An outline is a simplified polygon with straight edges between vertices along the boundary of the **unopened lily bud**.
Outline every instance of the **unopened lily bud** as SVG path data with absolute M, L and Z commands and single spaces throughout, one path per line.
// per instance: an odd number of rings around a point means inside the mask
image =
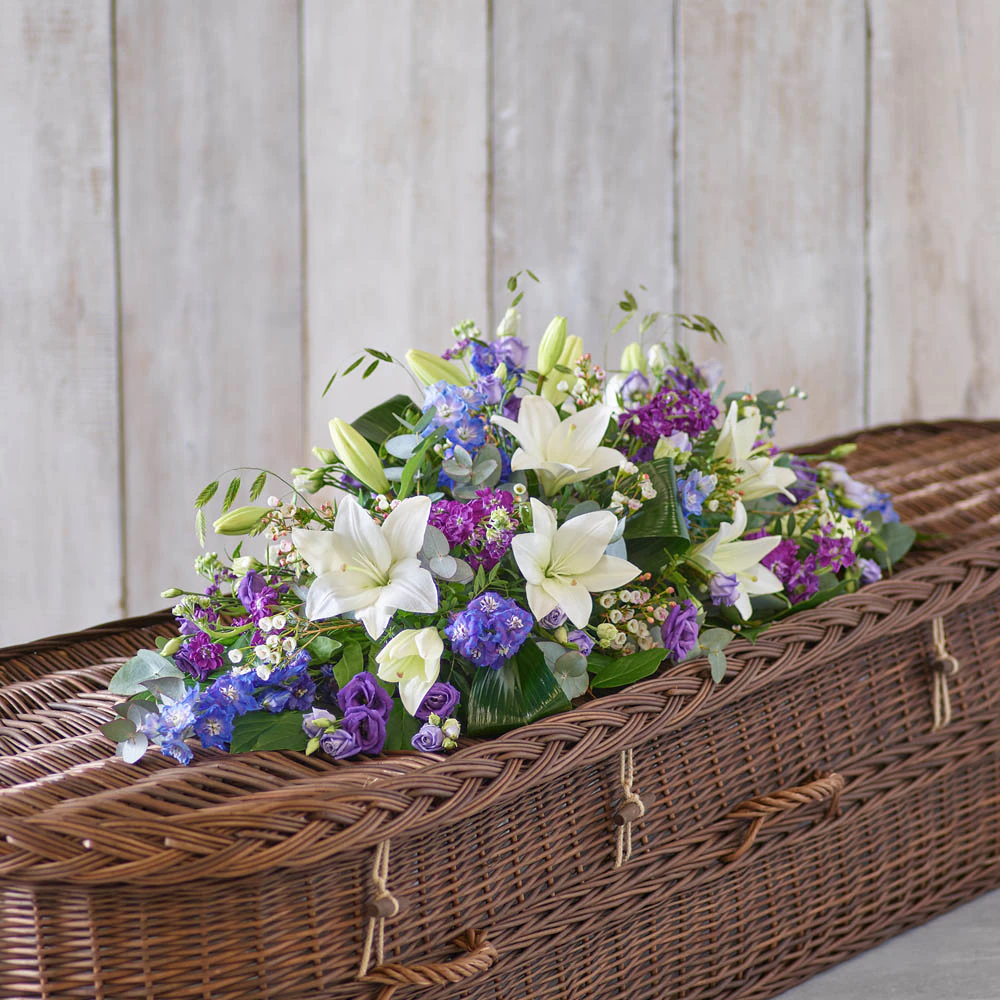
M 232 570 L 239 578 L 254 570 L 258 570 L 263 568 L 262 564 L 253 556 L 240 556 L 232 561 Z
M 857 450 L 857 443 L 849 442 L 837 446 L 832 449 L 829 456 L 833 459 L 839 459 L 845 457 Z
M 432 385 L 439 381 L 444 381 L 450 384 L 461 386 L 468 385 L 470 381 L 468 376 L 456 365 L 438 356 L 419 349 L 410 349 L 405 355 L 408 366 L 419 381 L 425 385 Z
M 330 465 L 334 463 L 337 457 L 335 452 L 331 449 L 314 446 L 312 452 L 316 458 L 325 465 Z
M 568 631 L 565 626 L 560 626 L 555 630 L 553 634 L 556 642 L 563 644 L 568 643 Z
M 584 354 L 582 338 L 575 336 L 567 336 L 566 342 L 558 363 L 565 367 L 570 367 Z
M 566 317 L 557 316 L 551 321 L 541 339 L 538 350 L 538 358 L 537 369 L 540 375 L 547 375 L 558 362 L 564 348 L 566 339 Z
M 177 636 L 167 641 L 159 651 L 162 656 L 167 657 L 171 656 L 179 650 L 183 640 L 181 636 Z
M 330 432 L 337 455 L 353 476 L 376 493 L 386 493 L 391 489 L 383 468 L 374 449 L 356 429 L 340 418 L 333 418 L 329 423 Z
M 494 371 L 493 375 L 499 382 L 504 383 L 508 376 L 508 371 L 505 363 L 501 362 Z
M 177 588 L 170 588 L 160 593 L 161 598 L 166 599 L 173 599 L 181 596 L 184 592 Z
M 515 307 L 509 307 L 506 311 L 496 331 L 497 338 L 515 336 L 519 333 L 520 319 L 520 315 Z
M 638 370 L 644 374 L 647 372 L 647 361 L 638 342 L 631 342 L 623 351 L 621 359 L 621 370 L 627 372 Z
M 542 394 L 549 402 L 558 407 L 564 402 L 569 394 L 569 383 L 560 372 L 558 380 L 554 375 L 545 382 L 542 388 Z M 568 336 L 561 355 L 557 362 L 559 366 L 568 368 L 583 354 L 583 347 L 581 338 L 574 336 Z
M 257 526 L 263 517 L 270 513 L 270 508 L 257 506 L 243 506 L 234 509 L 224 514 L 213 523 L 213 530 L 219 535 L 245 535 Z
M 647 360 L 649 367 L 656 371 L 662 370 L 670 365 L 670 357 L 665 347 L 661 344 L 654 344 L 649 349 L 647 353 Z

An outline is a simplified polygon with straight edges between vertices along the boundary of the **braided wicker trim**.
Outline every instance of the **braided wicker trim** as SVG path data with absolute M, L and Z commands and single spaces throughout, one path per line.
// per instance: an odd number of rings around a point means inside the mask
M 0 878 L 37 881 L 173 883 L 182 870 L 186 879 L 233 878 L 273 869 L 310 866 L 346 850 L 368 847 L 388 838 L 405 837 L 442 823 L 454 823 L 496 801 L 515 799 L 536 784 L 643 743 L 785 677 L 1000 591 L 1000 538 L 964 548 L 782 622 L 753 645 L 743 642 L 732 644 L 727 683 L 713 685 L 704 659 L 681 664 L 626 690 L 489 741 L 467 745 L 449 758 L 395 776 L 376 766 L 379 777 L 369 784 L 367 763 L 352 765 L 342 773 L 355 787 L 336 791 L 327 777 L 306 778 L 278 790 L 236 796 L 225 804 L 161 815 L 143 807 L 150 799 L 137 788 L 108 790 L 50 807 L 40 798 L 33 812 L 0 818 Z M 4 792 L 32 800 L 30 786 Z M 138 783 L 155 794 L 155 785 L 148 780 Z

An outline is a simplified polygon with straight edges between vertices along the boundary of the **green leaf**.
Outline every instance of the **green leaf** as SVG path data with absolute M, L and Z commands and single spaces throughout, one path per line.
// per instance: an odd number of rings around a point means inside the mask
M 312 665 L 316 666 L 330 662 L 333 654 L 342 647 L 342 642 L 329 636 L 319 635 L 306 644 L 305 648 L 310 653 Z
M 377 369 L 380 363 L 378 359 L 375 359 L 367 366 L 362 375 L 362 380 L 368 379 Z
M 108 687 L 109 693 L 127 697 L 146 691 L 142 682 L 162 677 L 173 677 L 180 678 L 185 676 L 172 661 L 149 649 L 142 649 L 133 657 L 123 664 L 110 680 Z
M 204 548 L 206 537 L 206 520 L 203 508 L 199 508 L 196 514 L 196 533 L 201 547 Z
M 345 376 L 351 373 L 358 368 L 364 359 L 364 355 L 362 354 L 352 362 L 343 370 L 342 375 Z
M 251 502 L 256 501 L 259 497 L 266 483 L 268 474 L 265 472 L 260 472 L 254 480 L 249 491 L 249 498 Z
M 629 685 L 652 675 L 658 668 L 668 653 L 665 649 L 655 648 L 616 658 L 592 654 L 588 660 L 588 666 L 594 673 L 591 683 L 591 688 L 611 688 Z
M 468 733 L 473 736 L 490 736 L 497 735 L 561 711 L 568 710 L 571 706 L 537 646 L 531 641 L 525 643 L 514 657 L 498 670 L 480 668 L 476 670 L 469 698 Z
M 321 398 L 325 397 L 327 393 L 333 384 L 339 373 L 335 370 L 330 377 L 323 390 L 321 394 Z
M 711 649 L 708 654 L 708 658 L 710 666 L 712 679 L 716 684 L 721 683 L 725 676 L 727 667 L 726 655 L 722 649 Z
M 197 496 L 195 500 L 195 508 L 203 508 L 215 495 L 219 487 L 219 482 L 216 480 L 206 485 Z
M 393 707 L 386 726 L 386 738 L 383 750 L 407 750 L 412 749 L 411 742 L 412 738 L 423 724 L 420 720 L 415 719 L 406 712 L 402 703 L 397 700 L 393 702 Z
M 408 496 L 414 479 L 423 462 L 424 457 L 429 449 L 441 438 L 444 432 L 444 428 L 438 428 L 424 439 L 422 443 L 404 465 L 397 497 L 401 500 Z
M 272 713 L 265 711 L 254 711 L 237 718 L 234 722 L 230 752 L 235 753 L 274 750 L 305 750 L 308 738 L 302 728 L 303 713 L 299 711 L 289 711 L 278 713 Z
M 916 531 L 911 526 L 898 522 L 888 522 L 883 525 L 878 536 L 886 546 L 885 551 L 876 551 L 875 558 L 883 569 L 890 569 L 904 557 L 911 547 L 916 537 Z
M 343 646 L 343 652 L 339 662 L 333 667 L 334 677 L 339 687 L 344 687 L 352 677 L 364 671 L 364 657 L 360 645 L 355 641 L 346 641 Z
M 727 647 L 735 635 L 729 629 L 719 628 L 710 628 L 701 632 L 698 638 L 698 644 L 701 650 L 708 651 L 720 651 Z
M 625 539 L 654 539 L 662 541 L 672 552 L 685 551 L 689 543 L 689 533 L 679 504 L 674 466 L 671 458 L 662 458 L 642 465 L 639 470 L 649 475 L 651 483 L 657 492 L 655 499 L 647 502 L 639 512 L 628 519 L 624 534 Z
M 126 718 L 117 718 L 100 726 L 100 730 L 107 738 L 117 743 L 125 741 L 131 738 L 137 731 L 136 725 L 130 720 Z
M 239 491 L 241 484 L 241 478 L 235 477 L 229 484 L 224 499 L 222 509 L 223 513 L 227 512 L 231 507 Z
M 510 292 L 514 292 L 517 287 L 517 276 L 510 276 L 507 281 L 507 290 Z
M 413 404 L 408 396 L 397 394 L 375 407 L 367 411 L 352 422 L 352 426 L 376 447 L 398 432 L 400 424 L 396 417 L 401 417 Z

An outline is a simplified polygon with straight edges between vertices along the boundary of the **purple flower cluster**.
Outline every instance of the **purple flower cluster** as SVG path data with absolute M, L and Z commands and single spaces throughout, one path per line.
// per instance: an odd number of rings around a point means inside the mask
M 215 642 L 205 632 L 196 631 L 187 638 L 173 656 L 174 663 L 180 669 L 198 681 L 205 681 L 211 673 L 222 668 L 224 664 L 224 646 Z
M 652 457 L 652 448 L 661 437 L 665 437 L 682 430 L 693 439 L 711 427 L 719 412 L 709 393 L 694 386 L 680 391 L 664 384 L 648 403 L 626 411 L 619 416 L 619 425 L 631 435 L 645 443 L 636 456 L 640 461 Z
M 817 544 L 817 566 L 836 572 L 855 564 L 856 558 L 852 545 L 852 539 L 847 537 L 832 537 L 832 529 L 828 524 L 822 531 L 814 536 Z
M 523 372 L 528 353 L 528 346 L 517 337 L 507 336 L 488 343 L 473 342 L 470 363 L 477 375 L 490 376 L 501 363 L 505 365 L 509 374 L 519 374 Z
M 812 598 L 819 590 L 816 555 L 811 553 L 800 559 L 798 555 L 800 546 L 794 539 L 784 538 L 775 549 L 761 560 L 761 564 L 772 571 L 783 584 L 786 596 L 792 604 L 797 604 Z
M 469 501 L 439 500 L 432 505 L 429 523 L 442 531 L 452 548 L 464 544 L 468 550 L 468 562 L 475 570 L 481 566 L 487 571 L 493 569 L 507 551 L 519 523 L 514 513 L 515 505 L 513 496 L 509 491 L 485 488 L 477 491 L 475 499 Z
M 534 618 L 514 602 L 490 591 L 486 591 L 471 601 L 464 611 L 455 614 L 444 631 L 454 651 L 477 666 L 498 669 L 519 650 L 534 625 Z
M 452 715 L 460 700 L 460 692 L 452 685 L 446 682 L 436 682 L 431 687 L 423 699 L 415 714 L 416 719 L 427 720 L 431 714 L 444 718 Z
M 426 388 L 423 410 L 424 414 L 431 413 L 431 418 L 423 432 L 425 436 L 439 428 L 444 428 L 446 438 L 452 446 L 459 445 L 473 452 L 485 442 L 487 422 L 480 412 L 487 402 L 477 387 L 467 386 L 458 387 L 442 380 Z
M 278 609 L 279 599 L 278 591 L 268 583 L 264 576 L 258 572 L 251 570 L 240 581 L 237 587 L 236 595 L 254 622 L 273 613 Z
M 697 619 L 698 609 L 692 601 L 686 600 L 675 604 L 671 607 L 661 627 L 661 636 L 664 647 L 675 662 L 680 662 L 697 646 L 699 630 Z
M 371 673 L 361 672 L 349 680 L 337 694 L 337 701 L 343 717 L 339 720 L 330 712 L 323 709 L 314 709 L 303 717 L 303 729 L 310 738 L 319 737 L 319 749 L 337 760 L 361 754 L 377 754 L 382 751 L 386 737 L 386 726 L 393 707 L 392 699 Z

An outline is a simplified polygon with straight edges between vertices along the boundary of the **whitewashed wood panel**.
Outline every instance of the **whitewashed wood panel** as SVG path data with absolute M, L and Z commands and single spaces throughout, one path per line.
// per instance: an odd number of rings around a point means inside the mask
M 864 288 L 864 187 L 865 25 L 863 4 L 854 0 L 727 0 L 710 4 L 681 0 L 682 85 L 680 223 L 681 310 L 708 314 L 728 335 L 728 349 L 716 353 L 725 363 L 728 388 L 787 388 L 794 383 L 808 390 L 811 398 L 782 419 L 778 436 L 785 444 L 859 427 L 863 419 L 865 295 Z
M 164 604 L 158 593 L 168 585 L 192 580 L 191 559 L 196 553 L 192 499 L 204 483 L 231 467 L 253 463 L 284 472 L 301 460 L 301 319 L 297 5 L 295 0 L 119 0 L 117 28 L 125 449 L 127 460 L 126 550 L 128 607 L 133 613 Z
M 401 356 L 412 345 L 439 352 L 451 343 L 450 327 L 466 318 L 486 322 L 487 30 L 485 0 L 304 0 L 304 99 L 305 115 L 308 324 L 307 378 L 309 443 L 329 446 L 327 422 L 334 415 L 351 418 L 394 391 L 408 391 L 412 384 L 403 372 L 385 368 L 363 384 L 357 372 L 320 398 L 329 376 L 366 345 Z
M 0 388 L 0 468 L 5 514 L 0 521 L 0 547 L 7 561 L 0 626 L 0 646 L 117 617 L 122 611 L 112 173 L 110 20 L 106 1 L 5 0 L 0 6 Z
M 668 312 L 672 310 L 675 282 L 673 259 L 673 2 L 570 0 L 560 3 L 507 0 L 494 6 L 494 256 L 492 274 L 496 319 L 511 298 L 504 285 L 509 275 L 527 266 L 542 280 L 539 286 L 528 281 L 523 308 L 525 338 L 536 343 L 552 315 L 566 315 L 570 334 L 579 335 L 599 360 L 604 357 L 608 334 L 621 315 L 615 308 L 625 287 L 643 296 L 639 303 Z M 607 357 L 616 367 L 626 332 L 609 344 Z
M 872 6 L 872 141 L 871 160 L 872 416 L 876 422 L 961 415 L 1000 416 L 1000 5 L 992 0 L 875 0 Z

